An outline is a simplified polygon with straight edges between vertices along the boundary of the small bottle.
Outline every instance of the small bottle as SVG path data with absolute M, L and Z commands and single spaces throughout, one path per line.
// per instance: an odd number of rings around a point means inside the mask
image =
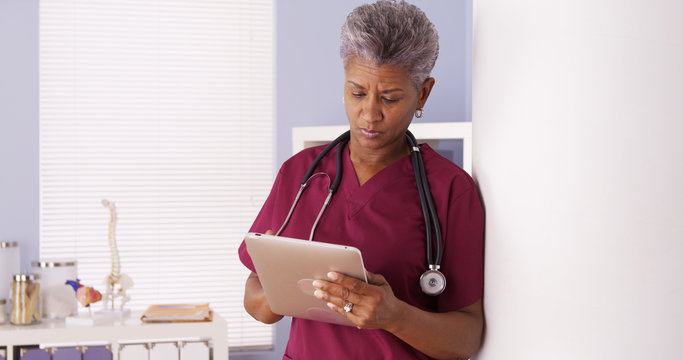
M 10 323 L 17 325 L 26 325 L 41 321 L 39 310 L 39 298 L 40 284 L 36 281 L 37 276 L 33 274 L 18 274 L 13 276 L 12 291 L 12 308 L 10 316 Z
M 7 315 L 6 306 L 6 299 L 0 299 L 0 325 L 4 325 L 5 324 L 7 320 L 6 315 Z

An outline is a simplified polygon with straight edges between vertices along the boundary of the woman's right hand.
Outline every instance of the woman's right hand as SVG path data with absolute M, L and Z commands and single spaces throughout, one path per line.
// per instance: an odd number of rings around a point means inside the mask
M 284 316 L 274 313 L 271 309 L 266 299 L 265 294 L 257 274 L 253 272 L 251 272 L 246 281 L 245 287 L 244 304 L 245 309 L 252 317 L 261 322 L 268 324 L 274 323 L 280 320 Z M 275 234 L 269 229 L 266 234 L 270 235 Z

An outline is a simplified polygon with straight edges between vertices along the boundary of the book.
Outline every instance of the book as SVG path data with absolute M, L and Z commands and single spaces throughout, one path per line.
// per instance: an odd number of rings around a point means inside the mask
M 204 304 L 158 304 L 150 306 L 143 314 L 141 318 L 142 322 L 177 322 L 200 321 L 211 321 L 213 315 L 208 303 Z

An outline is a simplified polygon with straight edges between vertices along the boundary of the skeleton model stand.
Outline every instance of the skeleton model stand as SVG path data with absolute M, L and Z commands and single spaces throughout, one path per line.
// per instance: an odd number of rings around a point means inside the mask
M 125 292 L 133 286 L 133 280 L 127 275 L 120 272 L 121 269 L 120 260 L 116 239 L 116 235 L 115 231 L 117 219 L 116 208 L 113 202 L 103 199 L 102 204 L 104 207 L 109 209 L 110 215 L 108 239 L 111 257 L 111 272 L 105 277 L 104 282 L 106 289 L 103 295 L 103 312 L 110 312 L 113 314 L 125 315 L 124 306 L 130 299 L 131 297 Z M 120 297 L 120 304 L 117 309 L 115 305 L 115 300 Z

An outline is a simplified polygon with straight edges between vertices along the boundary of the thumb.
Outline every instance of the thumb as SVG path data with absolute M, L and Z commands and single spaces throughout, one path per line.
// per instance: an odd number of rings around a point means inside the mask
M 267 235 L 274 235 L 274 232 L 273 231 L 269 229 L 270 230 L 268 230 L 264 233 Z
M 368 271 L 366 270 L 367 277 L 368 281 L 368 283 L 375 285 L 383 285 L 387 283 L 386 279 L 380 274 L 376 274 Z

